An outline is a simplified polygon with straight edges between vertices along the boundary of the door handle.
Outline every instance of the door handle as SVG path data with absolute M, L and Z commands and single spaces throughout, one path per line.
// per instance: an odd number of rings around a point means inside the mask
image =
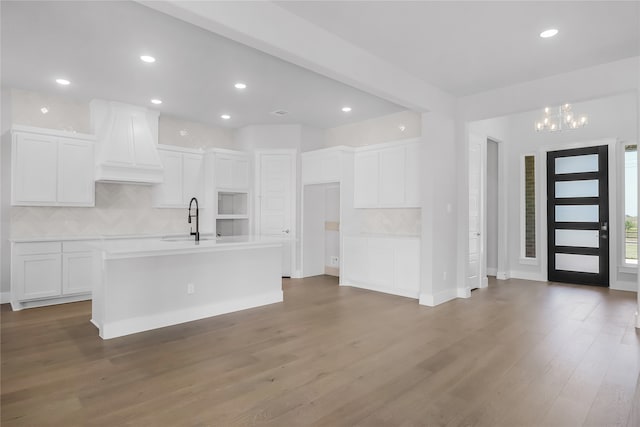
M 290 230 L 288 229 L 282 231 L 284 232 L 282 233 L 289 234 Z
M 608 223 L 609 222 L 605 221 L 601 224 L 601 231 L 606 231 L 604 232 L 608 231 Z

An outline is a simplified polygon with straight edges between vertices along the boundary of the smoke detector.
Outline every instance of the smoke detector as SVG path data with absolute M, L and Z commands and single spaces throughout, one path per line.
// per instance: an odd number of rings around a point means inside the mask
M 271 114 L 278 116 L 284 116 L 288 114 L 289 114 L 289 112 L 285 110 L 276 110 L 271 112 Z

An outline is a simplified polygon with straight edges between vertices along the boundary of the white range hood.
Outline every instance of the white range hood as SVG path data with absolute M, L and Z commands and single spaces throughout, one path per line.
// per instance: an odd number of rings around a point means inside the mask
M 162 183 L 163 179 L 163 167 L 157 150 L 159 113 L 145 108 L 111 101 L 99 100 L 92 100 L 90 106 L 92 131 L 97 137 L 95 156 L 96 164 L 95 181 L 146 184 Z

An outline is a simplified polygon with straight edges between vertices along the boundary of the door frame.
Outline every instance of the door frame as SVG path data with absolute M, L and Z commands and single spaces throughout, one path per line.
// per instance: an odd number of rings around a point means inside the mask
M 509 277 L 507 246 L 508 240 L 508 225 L 506 220 L 508 216 L 507 185 L 507 164 L 508 160 L 506 146 L 503 139 L 495 137 L 488 133 L 478 133 L 469 131 L 467 142 L 467 162 L 469 161 L 469 146 L 472 136 L 482 138 L 481 171 L 482 182 L 481 235 L 482 256 L 481 263 L 481 288 L 488 286 L 487 267 L 487 241 L 486 237 L 487 229 L 487 205 L 486 201 L 487 187 L 487 145 L 488 139 L 497 144 L 498 150 L 498 246 L 496 279 L 506 281 Z M 465 285 L 469 293 L 466 270 L 468 263 L 468 237 L 466 237 L 465 267 Z M 466 197 L 468 201 L 469 188 L 467 186 L 467 193 Z M 467 180 L 469 173 L 469 167 L 467 163 Z M 468 213 L 467 215 L 467 232 L 468 230 Z
M 256 150 L 254 153 L 255 170 L 254 177 L 254 213 L 255 235 L 261 235 L 261 220 L 260 216 L 261 208 L 261 198 L 262 192 L 260 179 L 261 173 L 261 162 L 262 156 L 272 154 L 290 154 L 291 166 L 290 180 L 291 184 L 291 201 L 290 205 L 291 224 L 290 233 L 292 246 L 291 251 L 291 278 L 299 277 L 299 270 L 296 263 L 297 243 L 297 223 L 298 219 L 297 210 L 298 209 L 297 200 L 298 185 L 297 174 L 298 151 L 295 149 L 265 149 L 263 150 Z
M 544 170 L 538 170 L 539 184 L 536 185 L 537 197 L 536 216 L 541 229 L 537 235 L 542 249 L 539 253 L 540 257 L 542 280 L 548 281 L 548 241 L 547 202 L 547 176 L 546 161 L 548 152 L 559 151 L 563 150 L 608 145 L 609 223 L 609 288 L 617 282 L 618 261 L 619 227 L 618 220 L 619 212 L 617 204 L 618 181 L 616 164 L 618 140 L 614 138 L 607 138 L 598 140 L 582 141 L 543 146 L 539 148 L 540 159 L 544 159 Z

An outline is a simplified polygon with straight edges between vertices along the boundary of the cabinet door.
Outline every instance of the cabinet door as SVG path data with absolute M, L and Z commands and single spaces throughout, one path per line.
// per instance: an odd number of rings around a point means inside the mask
M 404 147 L 380 150 L 380 179 L 379 202 L 380 206 L 400 206 L 404 205 L 405 195 L 405 151 Z
M 367 262 L 367 267 L 369 274 L 369 280 L 372 285 L 388 288 L 393 288 L 394 282 L 395 261 L 394 254 L 395 251 L 393 239 L 371 238 L 367 240 L 368 255 Z
M 183 200 L 182 154 L 177 152 L 159 150 L 160 158 L 163 165 L 163 182 L 154 186 L 154 206 L 165 207 L 183 207 Z
M 57 167 L 58 145 L 55 138 L 40 135 L 16 134 L 13 149 L 13 180 L 12 205 L 55 204 L 57 197 Z
M 374 207 L 378 205 L 379 181 L 379 159 L 378 152 L 366 152 L 362 153 L 356 153 L 355 157 L 354 180 L 354 207 L 358 208 L 363 207 Z
M 233 188 L 233 179 L 234 159 L 230 157 L 226 156 L 218 155 L 215 162 L 215 175 L 216 187 L 219 188 L 229 189 Z
M 25 300 L 59 296 L 61 293 L 61 254 L 46 254 L 44 255 L 34 255 L 16 256 L 13 266 L 12 279 L 12 285 L 14 296 L 17 300 Z
M 363 237 L 350 237 L 348 236 L 343 238 L 343 255 L 342 253 L 345 282 L 353 281 L 360 284 L 368 284 L 370 276 L 368 266 L 368 239 Z
M 187 207 L 192 197 L 197 197 L 201 208 L 203 205 L 204 200 L 201 201 L 203 181 L 203 164 L 201 155 L 193 154 L 183 154 L 183 165 L 182 169 L 183 179 L 183 202 Z
M 233 165 L 233 189 L 249 189 L 249 160 L 240 158 L 234 160 Z
M 422 146 L 418 144 L 413 144 L 406 147 L 405 177 L 405 205 L 409 207 L 420 207 L 420 165 L 422 161 L 421 155 L 422 153 Z
M 398 290 L 412 293 L 417 297 L 420 291 L 420 241 L 416 239 L 397 239 L 395 242 L 395 285 Z
M 90 143 L 63 139 L 58 139 L 58 176 L 57 185 L 58 189 L 57 200 L 59 204 L 63 204 L 87 206 L 94 206 L 94 168 L 93 147 Z
M 87 293 L 92 291 L 93 263 L 93 252 L 81 252 L 77 253 L 64 253 L 62 256 L 62 294 L 65 295 L 81 293 Z

